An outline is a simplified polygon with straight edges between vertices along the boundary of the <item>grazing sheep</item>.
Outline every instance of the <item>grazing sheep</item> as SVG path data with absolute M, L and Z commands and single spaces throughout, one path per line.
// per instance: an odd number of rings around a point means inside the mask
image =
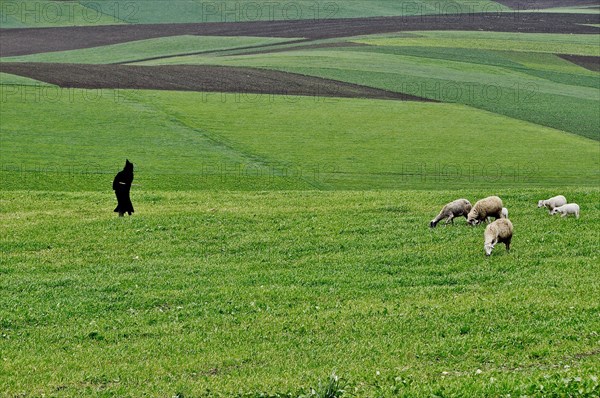
M 539 200 L 538 203 L 538 208 L 545 207 L 547 208 L 550 213 L 554 208 L 562 206 L 568 203 L 564 195 L 558 195 L 546 200 Z
M 453 218 L 463 216 L 466 218 L 468 214 L 472 207 L 471 203 L 466 199 L 458 199 L 445 205 L 440 212 L 430 223 L 430 227 L 433 228 L 443 219 L 447 219 L 445 224 L 452 223 L 453 225 Z
M 576 203 L 569 203 L 571 204 L 566 204 L 559 207 L 555 207 L 550 213 L 552 215 L 559 213 L 561 213 L 561 217 L 566 217 L 571 214 L 576 215 L 574 216 L 578 219 L 579 218 L 580 208 Z
M 467 217 L 467 222 L 472 225 L 476 225 L 484 221 L 489 217 L 493 217 L 498 220 L 501 216 L 503 205 L 502 201 L 499 197 L 495 196 L 491 196 L 486 198 L 479 200 L 472 208 Z
M 510 250 L 510 245 L 513 234 L 513 226 L 510 220 L 502 218 L 493 222 L 486 227 L 484 234 L 484 248 L 486 256 L 490 256 L 494 247 L 498 243 L 504 243 L 508 253 Z
M 501 218 L 509 219 L 508 214 L 508 209 L 505 207 L 503 207 L 501 213 Z

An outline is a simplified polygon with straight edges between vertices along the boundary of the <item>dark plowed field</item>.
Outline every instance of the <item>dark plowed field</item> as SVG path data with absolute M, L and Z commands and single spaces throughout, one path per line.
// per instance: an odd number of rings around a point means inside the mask
M 569 55 L 565 55 L 559 54 L 560 57 L 578 65 L 590 70 L 595 71 L 600 71 L 600 57 L 590 56 Z
M 290 73 L 249 68 L 185 65 L 158 66 L 110 65 L 96 65 L 41 63 L 0 63 L 0 71 L 32 78 L 66 88 L 109 89 L 147 89 L 210 92 L 225 92 L 251 94 L 303 95 L 304 96 L 383 99 L 422 101 L 431 101 L 423 98 L 337 81 Z
M 592 5 L 590 6 L 600 5 L 600 0 L 494 0 L 497 2 L 513 9 L 520 10 L 542 9 L 560 7 L 581 6 Z
M 551 33 L 579 33 L 598 34 L 600 29 L 582 24 L 600 24 L 600 15 L 514 12 L 516 13 L 445 15 L 435 16 L 399 17 L 384 17 L 351 19 L 278 21 L 230 23 L 131 25 L 19 29 L 0 29 L 0 56 L 10 56 L 93 47 L 159 37 L 183 35 L 279 37 L 317 39 L 343 37 L 358 35 L 421 30 L 473 30 L 508 32 Z

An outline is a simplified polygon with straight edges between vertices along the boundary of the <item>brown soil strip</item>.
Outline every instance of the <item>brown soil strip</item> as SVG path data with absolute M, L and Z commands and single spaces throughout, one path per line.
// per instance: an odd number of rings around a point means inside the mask
M 0 71 L 27 77 L 57 85 L 66 88 L 105 89 L 143 89 L 212 92 L 223 92 L 247 94 L 260 94 L 293 95 L 323 97 L 385 99 L 436 102 L 424 98 L 332 80 L 284 72 L 249 68 L 214 66 L 180 65 L 158 66 L 67 64 L 47 63 L 0 63 Z
M 227 23 L 181 24 L 123 25 L 78 27 L 34 28 L 0 29 L 0 56 L 4 57 L 94 47 L 145 39 L 182 35 L 282 37 L 289 38 L 323 39 L 372 34 L 422 30 L 457 30 L 544 33 L 569 33 L 596 34 L 600 32 L 599 28 L 584 24 L 600 24 L 600 15 L 514 12 L 507 13 L 443 15 L 400 17 L 382 17 L 347 19 L 274 21 Z
M 600 71 L 600 57 L 592 56 L 571 55 L 557 54 L 560 57 L 566 60 L 592 71 Z
M 531 10 L 552 8 L 561 7 L 586 6 L 587 5 L 600 5 L 600 0 L 495 0 L 496 2 L 516 10 Z

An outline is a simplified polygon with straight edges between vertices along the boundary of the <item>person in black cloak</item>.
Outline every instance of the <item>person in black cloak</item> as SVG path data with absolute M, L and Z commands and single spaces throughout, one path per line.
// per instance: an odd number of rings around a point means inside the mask
M 117 173 L 113 181 L 113 189 L 115 192 L 118 203 L 114 211 L 119 213 L 119 217 L 123 217 L 126 212 L 130 215 L 134 212 L 134 209 L 130 197 L 130 190 L 134 176 L 133 171 L 133 164 L 127 159 L 123 170 Z

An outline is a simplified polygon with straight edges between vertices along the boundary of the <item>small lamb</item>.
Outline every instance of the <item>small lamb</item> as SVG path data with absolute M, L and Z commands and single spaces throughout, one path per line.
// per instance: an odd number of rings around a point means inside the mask
M 472 208 L 467 217 L 467 222 L 472 225 L 476 225 L 487 220 L 488 217 L 493 217 L 497 219 L 501 218 L 501 214 L 503 206 L 502 200 L 497 196 L 492 196 L 479 200 Z
M 571 204 L 566 204 L 559 207 L 555 207 L 550 213 L 550 215 L 555 215 L 553 214 L 561 213 L 561 217 L 566 217 L 569 215 L 574 214 L 577 219 L 579 218 L 580 208 L 576 203 L 569 203 Z
M 558 195 L 546 200 L 539 200 L 538 203 L 538 208 L 545 207 L 547 208 L 550 213 L 554 208 L 562 206 L 566 204 L 567 204 L 567 199 L 562 195 Z
M 504 243 L 508 253 L 510 250 L 510 245 L 513 234 L 513 226 L 510 220 L 502 218 L 493 222 L 486 227 L 484 234 L 484 248 L 486 256 L 490 256 L 494 247 L 498 243 Z
M 466 218 L 468 214 L 472 207 L 471 203 L 466 199 L 458 199 L 445 205 L 440 212 L 430 223 L 430 227 L 433 228 L 443 219 L 447 219 L 445 224 L 452 223 L 453 225 L 453 218 L 463 216 Z

